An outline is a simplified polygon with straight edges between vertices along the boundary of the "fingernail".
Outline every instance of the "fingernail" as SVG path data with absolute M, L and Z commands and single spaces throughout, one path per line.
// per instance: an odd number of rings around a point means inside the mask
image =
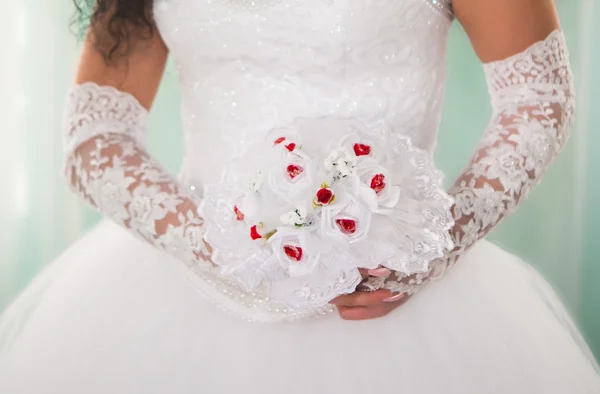
M 406 295 L 403 293 L 401 293 L 383 300 L 383 302 L 395 302 L 401 300 Z
M 373 269 L 368 271 L 368 274 L 372 276 L 379 277 L 381 277 L 386 276 L 391 274 L 391 271 L 388 269 L 384 267 L 380 267 L 382 268 Z

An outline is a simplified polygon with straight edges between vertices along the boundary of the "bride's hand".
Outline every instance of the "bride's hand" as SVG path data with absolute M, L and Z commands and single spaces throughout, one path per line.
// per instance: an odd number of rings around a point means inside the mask
M 368 320 L 383 317 L 405 303 L 411 297 L 404 294 L 393 294 L 390 290 L 383 289 L 374 291 L 364 291 L 358 290 L 350 294 L 340 296 L 329 302 L 336 306 L 341 317 L 345 320 Z M 371 272 L 361 271 L 365 278 L 371 275 L 385 276 L 390 274 L 389 270 L 382 268 L 383 269 L 373 270 Z

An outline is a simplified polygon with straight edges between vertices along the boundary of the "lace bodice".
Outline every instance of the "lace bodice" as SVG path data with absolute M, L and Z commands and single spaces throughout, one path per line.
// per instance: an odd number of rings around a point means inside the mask
M 207 260 L 210 252 L 202 240 L 203 219 L 198 212 L 204 184 L 217 183 L 226 164 L 243 154 L 247 147 L 265 138 L 265 133 L 292 124 L 296 119 L 332 116 L 357 119 L 366 124 L 381 122 L 393 133 L 410 139 L 417 148 L 433 153 L 440 119 L 445 73 L 446 36 L 452 19 L 450 0 L 313 0 L 156 0 L 155 17 L 159 29 L 176 62 L 180 76 L 186 151 L 179 179 L 169 176 L 144 150 L 145 111 L 130 94 L 88 83 L 74 88 L 67 118 L 67 176 L 73 189 L 103 213 L 161 249 L 179 258 L 187 265 L 197 286 L 219 305 L 251 320 L 270 321 L 327 313 L 329 307 L 291 311 L 269 299 L 264 288 L 249 292 L 223 275 Z M 495 114 L 485 138 L 451 194 L 456 197 L 454 239 L 457 251 L 463 251 L 486 233 L 522 199 L 563 145 L 572 115 L 571 80 L 562 33 L 556 31 L 546 42 L 537 44 L 528 52 L 486 67 Z M 398 275 L 392 280 L 370 284 L 413 292 L 460 253 L 454 253 L 433 263 L 430 271 L 414 277 Z
M 183 170 L 183 180 L 200 185 L 215 181 L 220 175 L 217 169 L 245 147 L 263 136 L 258 130 L 268 130 L 288 124 L 298 117 L 317 117 L 330 114 L 356 117 L 365 121 L 385 119 L 403 134 L 410 135 L 417 146 L 430 150 L 434 148 L 440 116 L 444 84 L 446 37 L 451 18 L 447 3 L 431 0 L 344 0 L 340 1 L 260 0 L 254 2 L 202 0 L 170 0 L 156 2 L 155 11 L 158 26 L 176 61 L 180 76 L 187 147 Z

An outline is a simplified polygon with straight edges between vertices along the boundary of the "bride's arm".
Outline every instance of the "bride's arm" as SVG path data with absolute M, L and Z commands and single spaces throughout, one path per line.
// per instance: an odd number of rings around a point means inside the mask
M 65 128 L 65 174 L 72 190 L 103 214 L 155 246 L 177 257 L 188 264 L 199 262 L 209 255 L 201 235 L 202 219 L 198 216 L 197 203 L 145 150 L 145 133 L 147 117 L 163 73 L 168 52 L 160 36 L 155 32 L 152 38 L 129 43 L 130 52 L 125 59 L 107 64 L 106 55 L 94 43 L 94 33 L 89 33 L 84 43 L 75 85 L 69 95 Z
M 494 2 L 477 0 L 454 0 L 453 4 L 456 15 L 467 32 L 478 55 L 483 62 L 493 109 L 492 118 L 464 171 L 460 175 L 449 192 L 455 199 L 453 213 L 456 223 L 451 232 L 456 247 L 445 259 L 434 262 L 429 272 L 408 277 L 395 273 L 385 281 L 385 288 L 398 293 L 412 294 L 428 281 L 439 276 L 475 243 L 486 236 L 501 220 L 514 211 L 538 182 L 549 165 L 565 144 L 574 113 L 574 94 L 566 44 L 559 26 L 552 0 L 506 0 Z M 379 287 L 383 279 L 375 278 L 370 280 L 371 287 Z

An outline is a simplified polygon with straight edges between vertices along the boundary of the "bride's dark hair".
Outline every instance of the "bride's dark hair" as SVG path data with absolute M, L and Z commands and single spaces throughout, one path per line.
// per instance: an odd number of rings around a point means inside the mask
M 118 62 L 129 55 L 132 50 L 133 41 L 145 40 L 151 38 L 155 31 L 152 9 L 153 0 L 72 0 L 77 10 L 73 22 L 82 37 L 89 30 L 89 37 L 108 63 Z

